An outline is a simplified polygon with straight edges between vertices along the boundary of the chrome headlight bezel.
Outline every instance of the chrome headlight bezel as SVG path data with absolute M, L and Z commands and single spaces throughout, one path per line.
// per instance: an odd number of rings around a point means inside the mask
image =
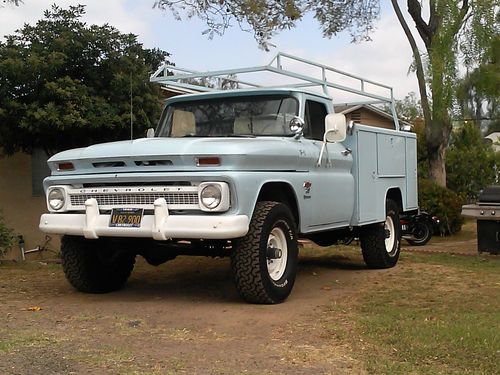
M 199 185 L 199 206 L 202 211 L 211 212 L 223 212 L 228 210 L 230 206 L 230 200 L 229 187 L 227 183 L 221 182 L 204 182 Z
M 62 187 L 50 187 L 47 192 L 47 206 L 50 211 L 55 212 L 59 212 L 64 211 L 67 201 L 67 197 L 66 190 Z

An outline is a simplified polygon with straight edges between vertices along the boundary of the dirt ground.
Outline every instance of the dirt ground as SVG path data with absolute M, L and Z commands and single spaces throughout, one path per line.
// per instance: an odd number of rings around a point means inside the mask
M 238 296 L 231 280 L 228 259 L 180 257 L 159 267 L 151 267 L 140 259 L 125 289 L 104 296 L 78 293 L 66 282 L 60 265 L 35 262 L 7 264 L 0 267 L 0 374 L 8 374 L 184 374 L 340 374 L 365 373 L 362 364 L 350 356 L 354 348 L 348 348 L 324 329 L 322 318 L 326 306 L 335 303 L 345 303 L 368 283 L 383 282 L 385 273 L 399 269 L 374 271 L 366 269 L 359 257 L 353 260 L 340 256 L 313 257 L 301 255 L 300 271 L 292 294 L 284 304 L 269 306 L 245 304 Z M 472 243 L 465 241 L 451 247 L 473 252 Z M 443 244 L 431 245 L 426 249 L 441 249 Z

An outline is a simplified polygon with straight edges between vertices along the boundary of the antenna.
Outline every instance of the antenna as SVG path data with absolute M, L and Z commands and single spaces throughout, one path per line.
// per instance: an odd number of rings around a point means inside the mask
M 132 70 L 130 73 L 130 140 L 133 140 L 133 98 L 132 79 Z

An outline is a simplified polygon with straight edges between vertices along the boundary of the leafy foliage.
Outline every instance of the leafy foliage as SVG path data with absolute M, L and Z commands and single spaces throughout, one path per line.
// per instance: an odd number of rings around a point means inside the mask
M 418 189 L 419 191 L 419 205 L 422 210 L 439 217 L 442 232 L 446 234 L 452 234 L 460 231 L 463 221 L 461 214 L 461 208 L 465 201 L 465 198 L 461 195 L 456 193 L 449 189 L 442 187 L 427 179 L 419 179 Z
M 463 195 L 470 201 L 476 200 L 480 190 L 489 185 L 495 182 L 496 174 L 496 165 L 500 166 L 500 156 L 495 153 L 490 144 L 486 144 L 478 128 L 473 124 L 469 122 L 452 134 L 452 143 L 447 153 L 447 158 L 446 163 L 448 174 L 448 187 L 454 191 Z
M 423 113 L 420 101 L 414 92 L 410 92 L 403 100 L 395 100 L 395 107 L 398 118 L 408 122 L 413 123 L 418 119 L 423 117 Z M 384 105 L 384 111 L 390 113 L 391 109 L 389 105 Z
M 457 98 L 460 110 L 460 115 L 464 118 L 471 118 L 479 124 L 488 134 L 494 131 L 500 131 L 500 112 L 499 108 L 500 100 L 500 35 L 497 35 L 491 42 L 487 55 L 487 60 L 471 71 L 461 80 L 458 86 Z
M 498 9 L 498 0 L 437 0 L 426 3 L 415 0 L 407 0 L 408 11 L 414 22 L 419 35 L 424 43 L 426 50 L 426 54 L 422 55 L 415 42 L 414 38 L 401 14 L 397 0 L 391 0 L 400 22 L 412 47 L 416 68 L 424 116 L 426 124 L 426 142 L 429 160 L 429 176 L 442 186 L 446 186 L 445 152 L 448 144 L 452 128 L 451 118 L 457 86 L 458 68 L 465 60 L 466 67 L 472 67 L 482 63 L 487 58 L 488 52 L 487 47 L 492 38 L 499 33 L 499 27 L 495 20 Z M 422 12 L 423 7 L 428 5 L 429 15 L 427 22 L 423 17 Z
M 154 7 L 165 10 L 170 10 L 179 21 L 184 15 L 188 18 L 196 16 L 206 22 L 208 28 L 204 33 L 211 38 L 215 35 L 221 35 L 232 25 L 233 20 L 244 30 L 248 31 L 253 30 L 255 38 L 260 45 L 267 50 L 271 45 L 270 40 L 276 31 L 292 28 L 295 24 L 305 13 L 312 12 L 321 26 L 324 36 L 330 37 L 344 30 L 349 30 L 353 40 L 370 40 L 369 35 L 373 28 L 373 21 L 378 17 L 380 10 L 379 0 L 319 0 L 315 1 L 301 0 L 251 0 L 247 1 L 229 0 L 215 0 L 210 1 L 202 0 L 187 1 L 167 0 L 159 0 L 154 3 Z
M 15 237 L 13 231 L 5 225 L 4 219 L 2 214 L 0 210 L 0 257 L 6 254 L 6 253 L 14 244 Z
M 2 2 L 5 4 L 13 5 L 14 6 L 18 6 L 24 2 L 21 0 L 3 0 Z M 4 6 L 0 4 L 0 8 Z
M 445 153 L 451 133 L 451 113 L 453 108 L 458 71 L 458 66 L 464 61 L 469 69 L 487 61 L 489 54 L 487 46 L 494 37 L 499 35 L 499 0 L 434 0 L 428 1 L 406 0 L 408 14 L 414 22 L 418 34 L 425 46 L 426 53 L 422 54 L 400 8 L 397 0 L 391 0 L 394 10 L 412 48 L 415 68 L 419 84 L 419 90 L 425 124 L 429 176 L 443 186 L 446 186 Z M 215 34 L 221 34 L 230 27 L 233 20 L 243 29 L 253 30 L 255 38 L 262 47 L 269 49 L 270 40 L 275 33 L 292 27 L 307 13 L 312 13 L 321 26 L 324 36 L 329 37 L 347 29 L 355 40 L 368 40 L 380 11 L 380 0 L 251 0 L 247 1 L 227 0 L 157 0 L 153 5 L 158 8 L 171 10 L 178 19 L 183 15 L 190 17 L 198 16 L 208 24 L 206 32 L 211 38 Z
M 13 35 L 6 36 L 6 42 L 0 42 L 0 122 L 2 129 L 0 133 L 0 145 L 8 155 L 19 150 L 29 152 L 35 147 L 43 148 L 49 155 L 59 150 L 87 145 L 97 141 L 124 139 L 130 137 L 130 91 L 133 91 L 133 120 L 136 134 L 141 134 L 156 121 L 160 110 L 159 87 L 148 82 L 149 72 L 153 70 L 169 55 L 165 52 L 157 49 L 144 49 L 134 34 L 122 34 L 112 26 L 87 25 L 80 19 L 86 10 L 81 4 L 64 9 L 54 5 L 35 26 L 25 25 Z

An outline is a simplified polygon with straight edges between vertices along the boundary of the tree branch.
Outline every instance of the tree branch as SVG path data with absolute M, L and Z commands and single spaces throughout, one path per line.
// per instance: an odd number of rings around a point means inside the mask
M 431 123 L 432 119 L 429 102 L 427 94 L 425 76 L 421 56 L 418 47 L 414 38 L 406 22 L 399 6 L 397 0 L 391 0 L 394 10 L 401 25 L 408 40 L 412 50 L 416 66 L 416 72 L 421 100 L 421 103 L 425 122 L 427 125 Z
M 460 9 L 460 17 L 456 19 L 456 21 L 453 26 L 453 29 L 452 29 L 455 34 L 459 32 L 462 26 L 467 19 L 469 17 L 467 16 L 469 9 L 469 0 L 463 0 L 462 2 L 462 6 Z
M 430 9 L 429 26 L 429 30 L 432 36 L 437 31 L 441 18 L 437 16 L 436 7 L 436 0 L 430 0 Z
M 421 6 L 418 0 L 407 0 L 408 11 L 415 23 L 418 32 L 425 44 L 428 49 L 430 48 L 431 40 L 432 35 L 428 24 L 422 19 L 421 12 Z

